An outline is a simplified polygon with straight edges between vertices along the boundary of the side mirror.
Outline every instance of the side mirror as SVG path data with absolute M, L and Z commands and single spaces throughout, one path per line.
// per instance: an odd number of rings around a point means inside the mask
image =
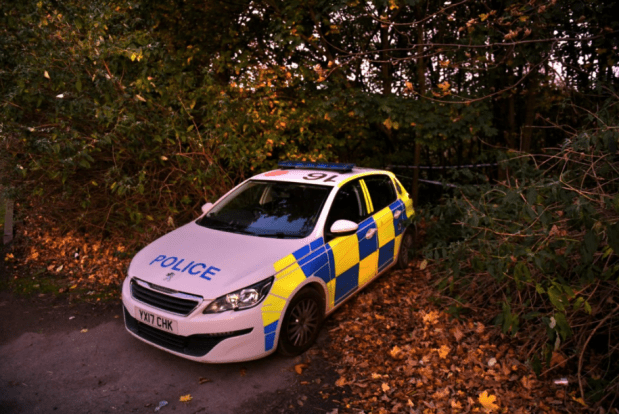
M 333 235 L 337 237 L 351 234 L 355 233 L 358 229 L 358 225 L 352 221 L 346 220 L 338 220 L 334 222 L 330 229 L 330 231 Z
M 201 208 L 203 214 L 207 213 L 213 207 L 213 203 L 209 203 L 211 202 L 204 204 Z

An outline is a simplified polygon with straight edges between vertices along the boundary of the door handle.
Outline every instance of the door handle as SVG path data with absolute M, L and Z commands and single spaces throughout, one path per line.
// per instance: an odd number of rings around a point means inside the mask
M 394 213 L 394 217 L 395 219 L 399 219 L 400 215 L 401 217 L 402 211 L 403 210 L 396 210 Z
M 376 228 L 370 228 L 366 233 L 365 238 L 369 240 L 370 239 L 374 236 L 377 230 Z

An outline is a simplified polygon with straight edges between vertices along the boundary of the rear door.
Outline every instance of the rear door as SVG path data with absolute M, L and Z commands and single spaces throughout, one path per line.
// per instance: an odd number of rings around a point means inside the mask
M 398 198 L 392 179 L 387 175 L 380 174 L 363 177 L 362 182 L 366 189 L 371 200 L 371 209 L 374 211 L 372 216 L 377 226 L 377 244 L 378 252 L 377 273 L 381 272 L 394 262 L 395 256 L 398 250 L 404 223 L 405 215 L 403 213 L 404 205 Z

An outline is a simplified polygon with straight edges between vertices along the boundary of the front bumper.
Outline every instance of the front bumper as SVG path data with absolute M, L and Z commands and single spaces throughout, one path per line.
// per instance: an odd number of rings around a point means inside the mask
M 202 314 L 203 309 L 208 305 L 210 301 L 205 301 L 188 315 L 184 316 L 172 313 L 136 300 L 131 293 L 129 277 L 123 283 L 122 296 L 125 324 L 128 331 L 137 338 L 158 348 L 184 358 L 207 363 L 219 363 L 236 362 L 260 358 L 272 353 L 274 349 L 265 352 L 265 336 L 260 306 L 240 311 L 229 311 L 218 314 Z M 151 313 L 156 316 L 174 321 L 178 329 L 177 333 L 168 332 L 141 322 L 138 315 L 138 308 Z

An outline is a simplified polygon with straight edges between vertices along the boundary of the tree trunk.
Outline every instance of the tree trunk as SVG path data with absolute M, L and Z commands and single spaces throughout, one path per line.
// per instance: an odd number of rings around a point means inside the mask
M 425 94 L 425 67 L 423 55 L 424 53 L 424 28 L 422 23 L 419 23 L 417 29 L 417 52 L 418 56 L 417 61 L 417 79 L 419 87 L 420 100 Z M 415 167 L 413 174 L 413 182 L 412 195 L 415 208 L 418 206 L 419 190 L 419 181 L 420 169 Z M 414 165 L 419 167 L 420 163 L 420 159 L 421 147 L 419 134 L 418 133 L 415 140 L 414 157 Z M 423 11 L 421 4 L 418 4 L 416 12 L 416 17 L 419 22 L 422 19 Z

